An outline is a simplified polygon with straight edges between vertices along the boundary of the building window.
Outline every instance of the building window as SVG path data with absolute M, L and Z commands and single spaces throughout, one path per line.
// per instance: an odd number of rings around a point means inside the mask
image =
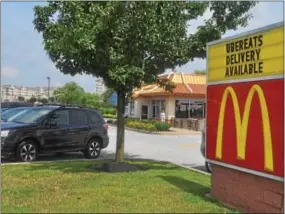
M 163 110 L 165 113 L 165 100 L 152 100 L 152 117 L 155 118 L 160 118 L 160 114 Z
M 185 100 L 181 101 L 182 100 L 176 100 L 175 105 L 176 106 L 175 111 L 175 117 L 178 118 L 188 118 L 201 119 L 205 118 L 205 103 L 201 101 L 195 101 L 195 102 L 188 100 L 189 101 Z

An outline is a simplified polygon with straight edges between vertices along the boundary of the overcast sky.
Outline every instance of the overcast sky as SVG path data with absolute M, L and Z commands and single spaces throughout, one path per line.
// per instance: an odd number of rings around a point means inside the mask
M 95 84 L 94 77 L 85 75 L 72 77 L 68 75 L 64 75 L 56 69 L 51 61 L 50 61 L 43 48 L 41 35 L 36 32 L 32 23 L 33 19 L 33 8 L 35 5 L 44 4 L 43 2 L 2 2 L 1 11 L 1 52 L 2 56 L 1 71 L 1 84 L 10 84 L 32 86 L 47 86 L 47 76 L 51 76 L 51 86 L 61 86 L 70 81 L 75 81 L 87 91 L 91 92 L 95 92 Z M 248 27 L 239 29 L 234 32 L 228 32 L 223 36 L 225 37 L 264 26 L 270 24 L 283 21 L 283 11 L 284 9 L 283 2 L 260 2 L 256 7 L 252 9 L 253 18 L 249 22 Z M 197 69 L 205 69 L 206 65 L 205 60 L 196 60 L 176 69 L 179 71 L 189 73 Z M 208 10 L 204 16 L 195 21 L 190 22 L 189 32 L 195 32 L 196 27 L 201 24 L 205 18 L 211 14 Z

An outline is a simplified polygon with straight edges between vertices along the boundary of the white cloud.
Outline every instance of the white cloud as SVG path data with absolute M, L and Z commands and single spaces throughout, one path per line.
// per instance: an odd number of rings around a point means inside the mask
M 279 22 L 284 20 L 283 14 L 284 8 L 284 2 L 259 2 L 255 7 L 250 10 L 250 12 L 253 16 L 253 18 L 248 21 L 248 26 L 244 28 L 240 28 L 235 31 L 228 31 L 224 36 L 223 34 L 223 38 L 234 35 L 244 32 L 259 28 L 264 26 Z M 178 73 L 179 72 L 183 72 L 188 73 L 198 69 L 205 69 L 206 67 L 206 60 L 198 59 L 177 68 Z M 191 26 L 189 27 L 188 32 L 189 33 L 194 33 L 199 25 L 201 25 L 205 19 L 209 18 L 211 16 L 211 12 L 210 11 L 206 11 L 203 17 L 200 17 L 196 20 L 189 22 Z
M 253 16 L 248 22 L 248 26 L 244 28 L 240 28 L 236 31 L 230 31 L 228 32 L 223 36 L 224 38 L 230 36 L 234 35 L 248 31 L 263 27 L 267 25 L 268 25 L 282 21 L 283 21 L 283 11 L 284 7 L 283 6 L 283 2 L 260 2 L 253 8 L 250 11 Z M 279 10 L 277 11 L 273 11 L 272 6 L 273 5 L 279 8 Z M 269 14 L 267 15 L 264 14 Z
M 203 16 L 198 17 L 196 20 L 192 20 L 188 22 L 189 28 L 188 26 L 187 32 L 188 34 L 192 34 L 196 32 L 198 26 L 202 25 L 204 24 L 204 20 L 206 20 L 210 18 L 211 18 L 213 12 L 211 12 L 209 8 L 205 11 L 205 12 Z
M 16 68 L 10 67 L 3 67 L 1 70 L 1 78 L 4 77 L 12 78 L 17 76 L 19 73 L 19 72 Z

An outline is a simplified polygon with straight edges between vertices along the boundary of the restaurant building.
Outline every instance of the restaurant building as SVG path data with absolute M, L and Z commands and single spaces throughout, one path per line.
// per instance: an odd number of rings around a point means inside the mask
M 165 90 L 156 84 L 145 85 L 139 89 L 133 90 L 132 100 L 126 107 L 126 114 L 130 117 L 144 119 L 160 120 L 160 114 L 163 110 L 165 113 L 165 118 L 169 123 L 173 123 L 173 125 L 183 128 L 189 127 L 190 119 L 195 120 L 204 121 L 206 109 L 206 76 L 193 74 L 177 73 L 173 72 L 169 74 L 160 76 L 157 78 L 167 78 L 176 84 L 176 86 L 172 93 Z M 199 126 L 204 126 L 200 124 Z M 197 129 L 202 129 L 198 127 Z

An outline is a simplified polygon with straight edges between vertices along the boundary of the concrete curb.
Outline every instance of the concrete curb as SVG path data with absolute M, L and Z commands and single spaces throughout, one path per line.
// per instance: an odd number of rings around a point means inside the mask
M 127 127 L 125 125 L 125 130 L 135 131 L 138 132 L 148 134 L 160 135 L 160 133 L 158 132 L 154 132 L 141 130 Z M 112 124 L 108 124 L 108 125 L 113 127 L 117 127 L 117 125 Z
M 184 168 L 188 169 L 195 172 L 203 174 L 209 176 L 211 176 L 211 174 L 207 172 L 193 168 L 194 167 L 189 167 L 179 164 L 170 162 L 170 163 L 181 167 Z
M 125 130 L 133 131 L 146 134 L 158 135 L 171 136 L 188 135 L 201 135 L 201 133 L 199 132 L 189 132 L 191 133 L 183 132 L 184 133 L 180 132 L 170 131 L 154 132 L 141 130 L 127 127 L 125 127 Z M 117 127 L 117 125 L 112 124 L 108 124 L 108 125 L 113 127 Z
M 66 160 L 56 160 L 46 161 L 42 160 L 44 161 L 27 162 L 20 162 L 6 163 L 2 163 L 1 161 L 1 166 L 10 165 L 23 165 L 38 164 L 50 163 L 61 162 L 67 162 L 82 161 L 94 161 L 94 159 L 70 159 Z M 103 159 L 98 158 L 98 159 L 95 160 L 105 160 L 102 158 Z
M 102 157 L 98 157 L 100 158 L 93 160 L 95 159 L 77 159 L 61 160 L 43 161 L 27 162 L 9 163 L 1 163 L 1 166 L 18 165 L 22 165 L 39 164 L 51 163 L 62 162 L 66 162 L 83 161 L 88 161 L 105 160 L 109 160 Z M 167 163 L 181 167 L 199 173 L 209 176 L 211 176 L 211 174 L 194 168 L 185 166 L 180 164 L 175 163 L 166 161 L 161 161 L 157 160 L 149 159 L 150 161 L 164 162 Z M 131 159 L 127 158 L 129 159 L 124 159 L 127 160 L 141 160 L 139 159 Z M 148 160 L 148 159 L 140 159 L 143 160 Z

